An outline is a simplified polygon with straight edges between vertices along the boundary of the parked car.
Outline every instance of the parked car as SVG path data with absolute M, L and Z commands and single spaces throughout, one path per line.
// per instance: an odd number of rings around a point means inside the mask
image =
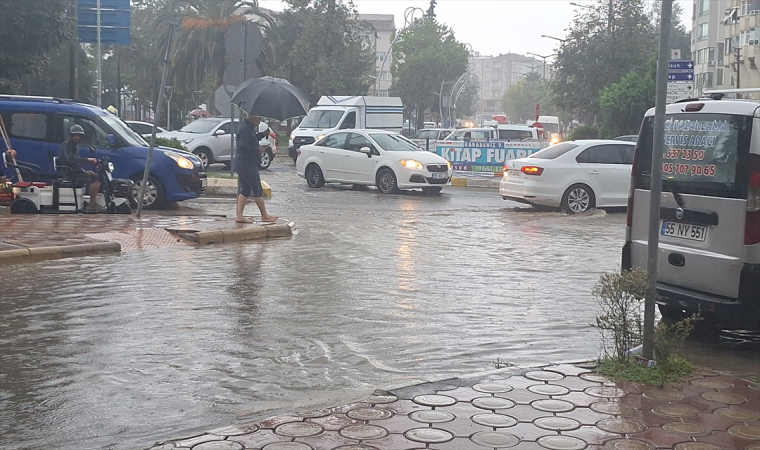
M 504 199 L 530 204 L 559 208 L 567 213 L 580 213 L 593 208 L 616 207 L 623 207 L 627 205 L 629 183 L 635 145 L 627 142 L 610 140 L 578 140 L 563 142 L 546 148 L 528 157 L 509 161 L 505 164 L 499 192 Z
M 129 120 L 124 122 L 133 130 L 148 140 L 152 136 L 153 124 L 148 122 L 138 121 L 131 121 Z M 156 133 L 162 133 L 167 132 L 167 130 L 157 125 L 156 129 Z
M 498 139 L 498 133 L 496 129 L 492 127 L 481 127 L 477 128 L 465 128 L 456 130 L 452 132 L 442 140 L 449 141 L 463 141 L 469 133 L 470 140 L 475 141 L 490 141 Z
M 674 321 L 699 313 L 705 324 L 725 330 L 760 330 L 760 135 L 757 131 L 760 104 L 757 100 L 702 99 L 666 106 L 661 207 L 656 221 L 660 241 L 657 256 L 657 303 L 664 319 Z M 647 244 L 650 223 L 651 181 L 655 111 L 652 107 L 645 115 L 641 128 L 641 138 L 636 149 L 628 207 L 626 235 L 622 256 L 622 268 L 646 268 L 648 256 Z
M 423 128 L 416 132 L 411 140 L 416 144 L 422 148 L 429 151 L 434 152 L 436 151 L 436 145 L 437 141 L 446 139 L 445 138 L 454 130 L 446 128 Z
M 638 135 L 622 135 L 624 136 L 619 136 L 613 139 L 616 140 L 632 142 L 636 143 L 638 139 Z
M 296 165 L 297 174 L 306 180 L 310 188 L 320 188 L 327 182 L 334 182 L 358 185 L 376 186 L 381 193 L 394 193 L 400 190 L 420 188 L 427 193 L 439 193 L 450 181 L 452 173 L 451 164 L 444 158 L 434 153 L 425 151 L 406 138 L 397 133 L 379 130 L 353 130 L 332 132 L 313 144 L 300 147 Z
M 187 124 L 178 130 L 160 133 L 159 137 L 171 139 L 175 138 L 184 144 L 189 151 L 199 157 L 203 162 L 205 168 L 214 163 L 223 163 L 229 168 L 231 157 L 231 134 L 233 125 L 230 118 L 217 117 L 201 118 Z M 267 169 L 275 157 L 275 146 L 270 146 L 266 152 L 262 154 L 262 160 L 261 169 Z M 234 126 L 238 126 L 237 120 Z
M 68 138 L 68 132 L 73 125 L 80 125 L 85 132 L 80 145 L 80 157 L 108 157 L 114 166 L 113 178 L 129 178 L 135 182 L 131 200 L 135 206 L 138 200 L 138 191 L 142 182 L 148 151 L 148 143 L 118 117 L 99 107 L 50 97 L 37 97 L 0 95 L 0 113 L 10 136 L 11 145 L 18 153 L 18 160 L 38 165 L 41 170 L 41 181 L 51 182 L 62 176 L 53 168 L 53 157 L 57 155 L 62 142 Z M 154 152 L 143 205 L 147 208 L 157 207 L 166 203 L 195 198 L 206 193 L 206 175 L 200 160 L 192 154 L 158 146 Z M 95 150 L 94 154 L 90 152 L 90 148 Z

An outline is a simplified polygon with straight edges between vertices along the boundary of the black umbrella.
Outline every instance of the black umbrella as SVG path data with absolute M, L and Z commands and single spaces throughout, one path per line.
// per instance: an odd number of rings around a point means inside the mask
M 251 115 L 278 120 L 284 120 L 305 115 L 308 104 L 307 98 L 299 89 L 283 79 L 271 77 L 260 77 L 246 80 L 236 89 L 232 97 L 231 102 Z

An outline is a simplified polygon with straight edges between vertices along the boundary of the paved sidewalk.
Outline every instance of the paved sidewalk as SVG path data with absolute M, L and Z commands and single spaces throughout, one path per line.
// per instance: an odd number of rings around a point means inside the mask
M 678 384 L 672 384 L 663 389 L 631 382 L 613 383 L 580 365 L 554 365 L 541 368 L 521 369 L 511 368 L 468 377 L 423 384 L 389 391 L 380 391 L 358 402 L 314 411 L 296 413 L 217 429 L 157 445 L 152 449 L 233 450 L 391 450 L 400 449 L 478 450 L 511 448 L 525 450 L 647 450 L 662 449 L 693 450 L 760 450 L 760 383 L 704 370 L 698 371 Z
M 96 254 L 184 245 L 193 245 L 256 239 L 271 237 L 290 236 L 295 225 L 284 219 L 279 219 L 276 224 L 237 224 L 230 218 L 219 216 L 187 215 L 179 216 L 148 214 L 139 219 L 132 215 L 82 214 L 20 215 L 0 214 L 0 264 Z

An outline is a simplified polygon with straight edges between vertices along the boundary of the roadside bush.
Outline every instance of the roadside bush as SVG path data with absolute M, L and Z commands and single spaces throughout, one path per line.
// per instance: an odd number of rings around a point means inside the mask
M 175 138 L 169 138 L 155 137 L 155 145 L 160 146 L 173 148 L 181 150 L 188 150 L 180 141 Z
M 581 125 L 573 130 L 568 137 L 569 140 L 588 139 L 597 139 L 599 136 L 599 130 L 595 127 L 591 125 Z

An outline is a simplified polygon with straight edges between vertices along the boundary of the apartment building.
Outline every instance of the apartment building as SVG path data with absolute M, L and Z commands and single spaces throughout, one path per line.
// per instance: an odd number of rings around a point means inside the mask
M 370 37 L 376 50 L 376 74 L 380 79 L 375 82 L 369 93 L 371 95 L 378 95 L 386 98 L 392 83 L 391 67 L 392 63 L 392 50 L 390 46 L 396 31 L 395 26 L 394 15 L 390 14 L 359 14 L 357 19 L 365 21 L 374 27 L 376 35 Z
M 501 100 L 507 88 L 526 77 L 530 73 L 535 73 L 543 77 L 544 65 L 543 61 L 531 57 L 513 53 L 501 54 L 497 56 L 487 56 L 475 51 L 470 61 L 469 70 L 477 77 L 479 84 L 479 98 L 476 109 L 476 114 L 494 114 L 502 112 Z
M 760 0 L 694 0 L 692 16 L 692 43 L 691 48 L 695 63 L 695 94 L 701 95 L 705 90 L 739 88 L 760 88 L 760 71 L 757 64 L 760 60 Z M 758 93 L 745 95 L 749 98 L 760 98 Z

